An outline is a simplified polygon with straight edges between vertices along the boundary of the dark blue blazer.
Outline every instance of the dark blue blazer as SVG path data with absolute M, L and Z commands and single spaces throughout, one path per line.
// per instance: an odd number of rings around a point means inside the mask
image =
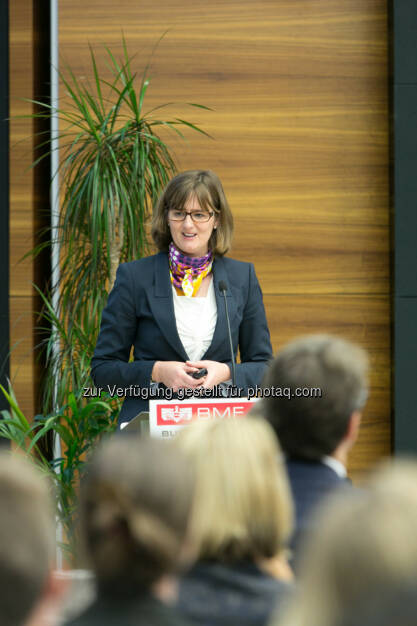
M 167 253 L 162 253 L 120 265 L 117 271 L 116 280 L 102 315 L 100 333 L 92 361 L 92 377 L 95 385 L 107 391 L 107 387 L 116 385 L 121 388 L 137 385 L 148 389 L 155 361 L 178 361 L 185 362 L 188 358 L 177 332 Z M 227 286 L 227 298 L 235 357 L 239 347 L 240 363 L 236 365 L 236 385 L 244 390 L 248 387 L 260 384 L 266 363 L 271 357 L 271 344 L 260 287 L 252 264 L 218 256 L 213 262 L 213 275 L 217 309 L 217 322 L 211 344 L 202 358 L 230 364 L 230 353 L 223 296 L 219 290 L 219 282 L 224 281 Z M 128 421 L 140 412 L 148 409 L 148 402 L 144 399 L 127 394 L 119 418 L 120 422 Z M 128 362 L 133 345 L 133 362 Z
M 178 613 L 176 609 L 167 605 L 139 587 L 133 600 L 131 596 L 131 588 L 123 593 L 98 593 L 98 598 L 79 616 L 65 623 L 65 626 L 179 626 L 189 626 Z
M 299 558 L 299 554 L 309 534 L 313 528 L 314 519 L 313 515 L 315 511 L 334 490 L 342 488 L 351 489 L 350 480 L 342 478 L 330 467 L 318 461 L 308 461 L 290 458 L 287 462 L 287 470 L 295 508 L 295 527 L 290 546 L 294 556 L 292 564 L 296 571 Z
M 191 624 L 202 626 L 262 626 L 270 623 L 272 612 L 276 618 L 286 608 L 288 601 L 292 598 L 294 589 L 291 585 L 277 579 L 262 571 L 253 561 L 241 561 L 230 563 L 224 563 L 213 561 L 198 561 L 180 580 L 177 609 Z

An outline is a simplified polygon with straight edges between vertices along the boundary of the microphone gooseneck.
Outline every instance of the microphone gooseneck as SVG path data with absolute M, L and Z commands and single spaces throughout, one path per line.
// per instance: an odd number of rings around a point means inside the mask
M 230 350 L 232 369 L 232 385 L 236 387 L 236 372 L 235 359 L 234 355 L 232 337 L 231 332 L 229 315 L 226 295 L 227 289 L 227 284 L 223 281 L 219 281 L 219 289 L 224 297 L 227 326 L 229 340 Z

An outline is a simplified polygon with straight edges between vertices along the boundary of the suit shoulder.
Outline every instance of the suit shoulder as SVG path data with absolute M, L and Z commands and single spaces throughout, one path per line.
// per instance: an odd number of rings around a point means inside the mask
M 318 485 L 329 484 L 337 484 L 345 482 L 332 468 L 319 461 L 312 461 L 289 459 L 286 464 L 288 473 L 290 480 L 294 485 L 300 483 L 301 486 L 307 488 L 307 485 L 320 484 Z
M 245 268 L 249 268 L 249 267 L 254 264 L 249 262 L 244 261 L 240 261 L 229 257 L 223 256 L 224 257 L 220 257 L 223 261 L 227 267 L 244 269 Z
M 157 260 L 161 253 L 159 254 L 153 255 L 132 261 L 120 264 L 117 271 L 116 279 L 125 283 L 126 281 L 133 288 L 140 288 L 142 287 L 147 288 L 152 284 Z
M 142 271 L 149 270 L 154 267 L 157 258 L 163 253 L 156 254 L 146 257 L 132 261 L 119 264 L 119 267 L 122 271 L 135 272 L 139 270 Z

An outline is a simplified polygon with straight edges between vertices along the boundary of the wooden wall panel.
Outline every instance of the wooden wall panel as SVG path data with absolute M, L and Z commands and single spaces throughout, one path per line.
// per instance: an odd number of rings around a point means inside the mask
M 33 31 L 33 19 L 32 0 L 15 0 L 9 3 L 10 50 L 10 245 L 10 334 L 11 362 L 10 375 L 19 404 L 26 415 L 30 417 L 35 413 L 35 389 L 39 383 L 36 379 L 34 357 L 33 317 L 34 303 L 32 286 L 34 271 L 32 260 L 19 261 L 34 245 L 34 214 L 33 171 L 27 169 L 33 159 L 33 121 L 25 119 L 18 119 L 18 116 L 30 114 L 33 107 L 22 99 L 33 97 L 34 78 Z
M 36 384 L 35 379 L 33 331 L 34 324 L 33 299 L 31 296 L 16 296 L 10 298 L 10 332 L 11 360 L 12 364 L 11 373 L 11 382 L 20 406 L 26 415 L 29 417 L 33 416 L 35 409 L 35 388 Z
M 199 124 L 215 138 L 211 140 L 188 133 L 189 144 L 172 140 L 180 168 L 212 168 L 220 175 L 236 218 L 236 232 L 232 253 L 236 258 L 255 261 L 264 293 L 275 349 L 288 338 L 308 332 L 332 331 L 354 339 L 369 349 L 373 365 L 371 399 L 364 417 L 361 439 L 352 457 L 351 471 L 357 475 L 390 449 L 390 286 L 389 263 L 387 61 L 387 0 L 251 0 L 208 3 L 204 0 L 143 0 L 139 2 L 100 0 L 60 0 L 60 58 L 68 60 L 78 76 L 89 76 L 88 42 L 98 47 L 104 43 L 120 54 L 122 30 L 132 53 L 137 52 L 137 70 L 142 71 L 158 38 L 168 29 L 151 62 L 151 81 L 145 110 L 165 102 L 198 102 L 211 107 L 213 112 L 192 110 L 178 103 L 171 111 Z

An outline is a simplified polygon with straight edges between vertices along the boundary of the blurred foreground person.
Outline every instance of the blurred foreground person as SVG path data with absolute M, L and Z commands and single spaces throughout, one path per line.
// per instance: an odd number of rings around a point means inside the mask
M 388 587 L 384 586 L 379 589 L 370 597 L 365 599 L 359 606 L 352 610 L 348 609 L 345 616 L 334 626 L 417 626 L 417 580 L 414 583 L 406 587 Z
M 380 605 L 387 599 L 387 613 L 395 597 L 402 590 L 414 594 L 417 577 L 417 462 L 401 461 L 383 467 L 377 471 L 371 480 L 367 491 L 351 491 L 348 495 L 337 494 L 322 508 L 316 519 L 315 531 L 311 536 L 302 560 L 299 592 L 285 619 L 277 620 L 274 624 L 289 626 L 338 626 L 355 623 L 355 616 L 372 614 L 372 605 L 377 597 Z M 368 626 L 369 622 L 365 620 L 357 626 Z M 401 624 L 393 619 L 392 624 Z
M 181 581 L 178 607 L 191 623 L 203 626 L 264 625 L 275 606 L 284 604 L 291 589 L 292 573 L 287 563 L 284 551 L 292 526 L 292 504 L 286 475 L 273 431 L 264 420 L 252 416 L 239 419 L 228 419 L 195 424 L 186 428 L 177 435 L 175 441 L 187 455 L 191 466 L 196 470 L 196 502 L 194 520 L 196 538 L 200 540 L 198 561 Z
M 6 452 L 0 454 L 0 500 L 1 504 L 0 521 L 0 626 L 48 626 L 57 623 L 56 617 L 63 591 L 63 584 L 52 577 L 52 566 L 55 544 L 55 531 L 53 509 L 47 483 L 32 465 L 20 458 Z
M 81 485 L 80 505 L 86 551 L 97 581 L 97 599 L 82 616 L 69 623 L 73 626 L 136 626 L 140 624 L 148 626 L 179 626 L 184 623 L 170 605 L 176 598 L 176 574 L 191 558 L 188 530 L 194 483 L 193 473 L 181 452 L 173 447 L 171 443 L 148 439 L 132 437 L 111 439 L 95 455 Z
M 255 409 L 265 416 L 274 429 L 286 456 L 288 473 L 295 505 L 296 520 L 295 531 L 291 546 L 295 554 L 295 566 L 300 548 L 300 542 L 310 530 L 312 513 L 328 494 L 336 489 L 350 487 L 346 469 L 349 454 L 358 436 L 362 411 L 367 398 L 368 383 L 367 379 L 368 365 L 367 355 L 360 347 L 340 338 L 324 335 L 313 335 L 300 338 L 288 344 L 278 353 L 267 372 L 263 387 L 285 390 L 285 395 L 276 393 L 263 399 Z

